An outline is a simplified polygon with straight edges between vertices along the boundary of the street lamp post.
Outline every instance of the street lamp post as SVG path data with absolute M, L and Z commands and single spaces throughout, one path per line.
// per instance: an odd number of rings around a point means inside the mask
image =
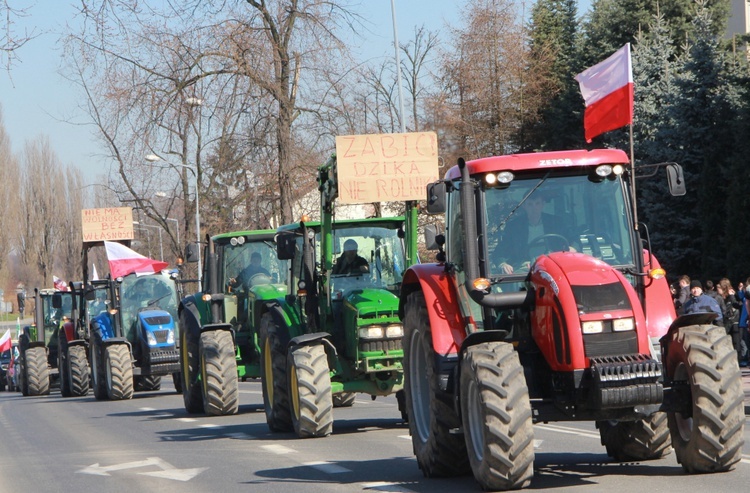
M 160 247 L 160 256 L 161 256 L 160 260 L 164 260 L 163 246 L 162 239 L 162 228 L 158 226 L 142 224 L 134 220 L 133 224 L 139 227 L 148 228 L 153 228 L 158 230 Z
M 146 161 L 153 163 L 163 160 L 166 163 L 173 166 L 178 166 L 186 168 L 193 172 L 195 179 L 195 193 L 196 211 L 195 215 L 196 227 L 196 240 L 198 248 L 198 257 L 197 261 L 198 265 L 198 292 L 202 291 L 201 282 L 200 278 L 202 273 L 201 253 L 200 226 L 199 197 L 199 188 L 197 167 L 194 167 L 190 165 L 173 163 L 162 159 L 160 156 L 154 154 L 150 154 L 145 157 Z

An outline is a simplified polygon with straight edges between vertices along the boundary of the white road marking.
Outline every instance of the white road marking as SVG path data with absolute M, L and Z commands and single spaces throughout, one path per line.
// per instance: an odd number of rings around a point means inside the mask
M 199 427 L 209 429 L 220 429 L 224 428 L 224 426 L 211 423 L 205 423 L 207 424 L 202 424 L 198 425 Z
M 155 408 L 147 407 L 143 407 L 139 409 L 142 411 L 147 412 L 157 411 L 156 410 Z
M 177 418 L 178 421 L 184 422 L 188 423 L 197 421 L 197 419 L 193 418 Z
M 234 439 L 247 440 L 254 439 L 255 437 L 246 433 L 240 432 L 236 432 L 234 433 L 230 433 L 225 436 L 227 436 Z
M 409 435 L 400 435 L 397 437 L 403 439 L 407 440 L 411 440 L 411 436 Z
M 534 439 L 533 441 L 533 445 L 534 449 L 536 449 L 540 448 L 543 442 L 543 440 L 539 439 Z
M 244 390 L 240 390 L 239 393 L 244 394 L 249 394 L 258 395 L 262 394 L 262 391 L 256 391 Z
M 580 429 L 569 427 L 567 427 L 556 425 L 545 424 L 535 425 L 546 430 L 565 434 L 569 434 L 592 438 L 598 439 L 601 437 L 598 433 Z
M 135 461 L 107 466 L 101 466 L 97 463 L 77 471 L 79 473 L 103 476 L 110 476 L 110 472 L 144 467 L 155 466 L 159 467 L 161 471 L 142 472 L 137 474 L 167 479 L 183 481 L 188 481 L 209 468 L 201 468 L 179 469 L 169 463 L 158 457 L 153 457 L 139 461 Z
M 292 453 L 296 453 L 296 450 L 281 445 L 275 444 L 268 445 L 263 445 L 260 447 L 268 451 L 279 455 Z
M 338 465 L 323 461 L 318 461 L 314 462 L 308 462 L 304 464 L 329 474 L 336 474 L 341 473 L 352 472 L 351 470 Z
M 380 492 L 387 493 L 414 493 L 413 491 L 396 483 L 384 482 L 371 482 L 369 483 L 361 483 L 361 486 L 365 489 L 375 490 Z

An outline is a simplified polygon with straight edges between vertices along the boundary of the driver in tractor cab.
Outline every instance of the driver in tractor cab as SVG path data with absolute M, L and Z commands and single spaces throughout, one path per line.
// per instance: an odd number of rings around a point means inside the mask
M 256 275 L 261 274 L 270 277 L 270 273 L 266 268 L 261 265 L 261 254 L 258 252 L 253 252 L 250 260 L 250 264 L 239 273 L 236 278 L 231 278 L 229 281 L 230 286 L 234 288 L 239 287 L 243 287 L 248 288 L 251 284 L 251 279 Z
M 358 254 L 358 245 L 356 241 L 350 238 L 345 241 L 342 255 L 337 260 L 332 269 L 332 275 L 344 275 L 357 276 L 365 273 L 369 273 L 369 262 Z
M 532 261 L 540 255 L 551 250 L 563 250 L 576 251 L 567 240 L 564 222 L 557 216 L 543 212 L 547 197 L 537 192 L 529 196 L 523 201 L 519 213 L 509 220 L 505 228 L 502 239 L 497 251 L 501 257 L 499 265 L 504 274 L 513 274 L 514 268 L 522 271 L 528 270 Z

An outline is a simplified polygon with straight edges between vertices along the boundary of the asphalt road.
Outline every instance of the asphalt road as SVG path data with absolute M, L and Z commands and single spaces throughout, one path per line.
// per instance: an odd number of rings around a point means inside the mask
M 23 397 L 17 393 L 0 392 L 0 492 L 188 492 L 350 492 L 354 491 L 435 493 L 480 492 L 472 477 L 424 479 L 414 460 L 407 426 L 401 422 L 394 398 L 371 399 L 360 395 L 352 408 L 335 409 L 334 434 L 328 438 L 299 440 L 291 434 L 271 434 L 266 427 L 259 382 L 241 383 L 241 402 L 239 415 L 220 417 L 191 416 L 184 412 L 181 396 L 175 394 L 171 382 L 164 382 L 161 392 L 137 393 L 132 400 L 119 402 L 97 401 L 92 396 L 63 399 L 57 391 L 43 397 Z M 661 460 L 620 464 L 608 459 L 592 423 L 565 422 L 535 426 L 536 470 L 530 489 L 553 488 L 557 491 L 633 492 L 634 486 L 645 491 L 745 491 L 750 470 L 750 423 L 746 423 L 743 461 L 730 473 L 686 476 L 672 454 Z

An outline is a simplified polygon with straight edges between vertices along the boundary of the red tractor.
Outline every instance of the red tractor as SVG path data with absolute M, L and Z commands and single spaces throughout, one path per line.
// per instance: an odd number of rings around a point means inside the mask
M 404 323 L 406 406 L 413 446 L 420 467 L 428 477 L 460 475 L 471 471 L 484 490 L 505 490 L 528 486 L 534 474 L 533 424 L 553 421 L 594 420 L 608 455 L 619 461 L 659 459 L 674 449 L 678 461 L 688 473 L 728 471 L 740 460 L 743 441 L 744 411 L 739 366 L 724 328 L 712 323 L 715 313 L 677 317 L 664 273 L 651 251 L 647 227 L 638 223 L 635 205 L 635 171 L 622 151 L 608 149 L 509 155 L 459 163 L 448 171 L 444 180 L 428 185 L 428 213 L 445 213 L 445 235 L 426 229 L 427 245 L 438 249 L 438 263 L 411 266 L 403 278 L 400 312 Z M 685 194 L 681 167 L 665 162 L 672 194 Z

